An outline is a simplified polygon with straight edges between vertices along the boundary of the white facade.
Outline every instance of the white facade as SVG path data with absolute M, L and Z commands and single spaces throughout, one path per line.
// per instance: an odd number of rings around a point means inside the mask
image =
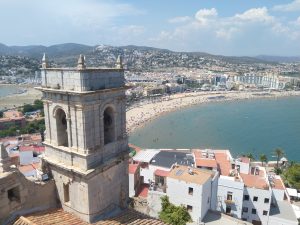
M 243 197 L 244 187 L 244 183 L 235 180 L 235 177 L 230 177 L 221 175 L 218 182 L 218 188 L 217 197 L 218 201 L 217 206 L 217 210 L 223 213 L 226 213 L 232 215 L 232 216 L 237 218 L 241 218 L 242 213 Z M 229 199 L 231 198 L 232 200 Z
M 243 219 L 247 219 L 247 221 L 252 222 L 253 220 L 260 221 L 261 221 L 263 225 L 267 225 L 268 224 L 268 220 L 270 208 L 271 200 L 271 190 L 266 190 L 253 188 L 249 188 L 245 187 L 244 192 L 244 196 L 247 195 L 249 196 L 249 200 L 245 200 L 245 198 L 244 197 L 243 206 L 245 210 L 247 207 L 247 212 L 243 211 L 242 217 Z
M 33 151 L 20 151 L 19 154 L 20 161 L 20 165 L 27 165 L 33 163 Z
M 167 189 L 166 193 L 169 197 L 170 202 L 176 205 L 183 205 L 187 207 L 190 214 L 194 223 L 197 223 L 201 221 L 210 207 L 211 195 L 211 180 L 209 180 L 202 185 L 194 183 L 190 183 L 171 178 L 167 177 Z M 192 189 L 193 190 L 191 195 L 188 191 Z

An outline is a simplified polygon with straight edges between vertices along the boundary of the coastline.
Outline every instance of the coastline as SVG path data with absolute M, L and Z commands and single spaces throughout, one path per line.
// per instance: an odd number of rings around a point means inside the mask
M 213 102 L 221 102 L 237 100 L 245 100 L 265 98 L 277 98 L 295 96 L 300 96 L 300 91 L 287 91 L 279 92 L 275 91 L 271 92 L 253 92 L 247 91 L 235 92 L 237 91 L 231 92 L 226 91 L 222 92 L 208 92 L 186 93 L 182 93 L 171 95 L 169 99 L 161 101 L 153 102 L 141 103 L 136 105 L 129 109 L 126 113 L 126 129 L 128 134 L 132 133 L 137 129 L 142 127 L 156 118 L 162 115 L 167 113 L 185 108 L 196 105 Z
M 41 93 L 33 88 L 34 87 L 30 85 L 26 85 L 6 84 L 0 84 L 0 88 L 2 86 L 10 86 L 22 89 L 22 93 L 13 93 L 9 95 L 1 97 L 0 98 L 0 110 L 7 109 L 9 109 L 24 105 L 25 104 L 29 104 L 34 102 L 34 100 L 39 99 L 42 97 Z

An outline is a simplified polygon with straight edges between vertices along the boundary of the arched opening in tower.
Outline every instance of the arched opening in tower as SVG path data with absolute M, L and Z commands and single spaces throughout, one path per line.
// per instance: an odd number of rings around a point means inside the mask
M 63 146 L 68 147 L 68 140 L 67 125 L 66 114 L 62 109 L 58 109 L 56 112 L 56 116 L 57 136 L 57 142 L 58 146 Z
M 114 112 L 112 108 L 110 107 L 109 107 L 105 109 L 103 117 L 104 131 L 104 144 L 107 144 L 113 142 L 115 138 L 114 120 Z

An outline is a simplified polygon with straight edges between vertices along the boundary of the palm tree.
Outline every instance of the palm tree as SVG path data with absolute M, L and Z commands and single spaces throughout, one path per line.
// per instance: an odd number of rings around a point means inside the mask
M 246 153 L 246 158 L 247 156 L 250 160 L 251 161 L 255 160 L 255 159 L 252 153 L 248 153 L 247 155 Z
M 279 167 L 279 163 L 280 159 L 284 154 L 284 151 L 280 148 L 276 148 L 274 151 L 275 154 L 277 158 L 277 169 Z
M 266 162 L 267 162 L 267 156 L 265 154 L 261 154 L 260 157 L 259 157 L 262 164 L 263 167 L 263 163 Z

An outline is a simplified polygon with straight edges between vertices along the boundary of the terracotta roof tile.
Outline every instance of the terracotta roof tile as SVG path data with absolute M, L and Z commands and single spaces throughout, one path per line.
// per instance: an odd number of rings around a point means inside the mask
M 169 173 L 169 171 L 162 170 L 158 169 L 156 169 L 154 173 L 155 173 L 155 175 L 163 177 L 167 177 Z
M 241 172 L 240 176 L 242 177 L 244 184 L 248 187 L 252 188 L 264 189 L 268 189 L 269 187 L 265 177 L 263 176 L 247 174 L 242 174 Z
M 231 164 L 229 160 L 228 155 L 227 156 L 226 152 L 215 152 L 215 156 L 217 163 L 218 164 L 221 175 L 228 176 L 230 173 L 231 168 Z
M 50 210 L 42 212 L 32 214 L 24 217 L 20 217 L 17 221 L 15 221 L 13 225 L 67 225 L 88 225 L 89 223 L 83 221 L 74 215 L 70 213 L 66 212 L 61 209 L 53 209 L 55 210 Z M 166 225 L 162 221 L 155 219 L 151 218 L 132 209 L 126 209 L 116 216 L 109 219 L 107 219 L 93 223 L 93 225 L 120 225 L 124 224 L 131 225 Z
M 129 174 L 135 174 L 139 166 L 139 164 L 131 164 L 130 162 L 129 167 L 129 171 L 128 169 Z

